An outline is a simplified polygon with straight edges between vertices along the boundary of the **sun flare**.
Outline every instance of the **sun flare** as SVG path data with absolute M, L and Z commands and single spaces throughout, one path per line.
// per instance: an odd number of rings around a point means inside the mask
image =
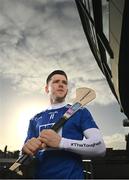
M 26 137 L 27 133 L 27 131 L 30 119 L 34 117 L 33 116 L 42 111 L 43 111 L 43 107 L 42 109 L 41 106 L 36 105 L 32 105 L 28 107 L 24 107 L 20 113 L 19 112 L 19 117 L 17 123 L 17 135 L 19 139 L 19 141 L 23 143 Z
M 46 105 L 44 101 L 44 104 L 43 104 L 39 102 L 32 102 L 34 103 L 30 103 L 24 104 L 24 102 L 21 106 L 19 103 L 19 106 L 14 108 L 14 113 L 11 114 L 9 120 L 7 120 L 11 123 L 6 123 L 5 121 L 6 130 L 6 132 L 4 127 L 3 129 L 3 135 L 4 139 L 2 138 L 0 138 L 1 143 L 0 148 L 1 149 L 3 150 L 6 145 L 8 146 L 8 150 L 10 151 L 16 150 L 20 150 L 25 140 L 27 133 L 29 122 L 32 117 L 33 119 L 33 116 L 42 111 L 45 109 L 46 109 Z

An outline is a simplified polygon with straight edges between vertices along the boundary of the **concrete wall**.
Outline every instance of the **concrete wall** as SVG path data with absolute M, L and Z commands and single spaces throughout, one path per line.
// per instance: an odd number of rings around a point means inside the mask
M 118 65 L 119 53 L 120 41 L 121 33 L 122 19 L 124 4 L 125 1 L 123 0 L 110 0 L 109 3 L 109 41 L 112 49 L 114 53 L 114 59 L 111 59 L 111 67 L 112 71 L 113 79 L 112 78 L 115 88 L 116 92 L 119 98 L 118 86 L 119 88 L 118 79 Z

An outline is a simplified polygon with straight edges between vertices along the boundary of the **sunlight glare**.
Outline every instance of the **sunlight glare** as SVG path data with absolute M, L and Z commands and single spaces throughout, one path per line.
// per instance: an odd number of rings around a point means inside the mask
M 45 108 L 44 106 L 44 108 L 38 105 L 35 104 L 30 106 L 25 107 L 24 105 L 24 107 L 19 114 L 18 120 L 17 123 L 17 134 L 20 144 L 23 144 L 25 139 L 27 135 L 27 132 L 30 119 L 32 118 L 38 113 L 44 110 Z

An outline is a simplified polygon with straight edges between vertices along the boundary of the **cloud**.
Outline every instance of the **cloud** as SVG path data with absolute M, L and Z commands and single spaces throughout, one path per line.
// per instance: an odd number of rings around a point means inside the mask
M 126 146 L 125 139 L 125 135 L 119 133 L 115 133 L 117 134 L 114 134 L 110 136 L 104 136 L 104 140 L 106 145 L 106 147 L 111 148 L 113 147 L 113 149 L 125 149 L 125 144 Z
M 114 102 L 114 99 L 112 95 L 110 90 L 107 85 L 104 77 L 100 71 L 95 61 L 85 37 L 76 7 L 74 1 L 44 1 L 40 0 L 36 1 L 32 0 L 24 1 L 26 0 L 17 1 L 19 0 L 1 0 L 1 12 L 0 17 L 1 21 L 0 30 L 0 51 L 1 55 L 0 60 L 1 71 L 0 69 L 1 78 L 5 79 L 9 79 L 12 83 L 13 88 L 17 91 L 24 94 L 29 93 L 39 92 L 43 84 L 48 73 L 55 69 L 64 69 L 70 78 L 71 80 L 70 87 L 72 88 L 71 92 L 73 92 L 76 87 L 85 86 L 90 87 L 95 89 L 97 94 L 96 102 L 102 104 L 106 104 Z M 106 91 L 108 93 L 103 93 Z

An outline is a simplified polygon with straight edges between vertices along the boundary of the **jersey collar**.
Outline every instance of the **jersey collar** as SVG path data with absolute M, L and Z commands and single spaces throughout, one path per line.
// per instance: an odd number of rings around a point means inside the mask
M 49 110 L 61 108 L 65 106 L 66 106 L 66 102 L 61 102 L 63 103 L 54 104 L 50 105 L 47 109 Z

